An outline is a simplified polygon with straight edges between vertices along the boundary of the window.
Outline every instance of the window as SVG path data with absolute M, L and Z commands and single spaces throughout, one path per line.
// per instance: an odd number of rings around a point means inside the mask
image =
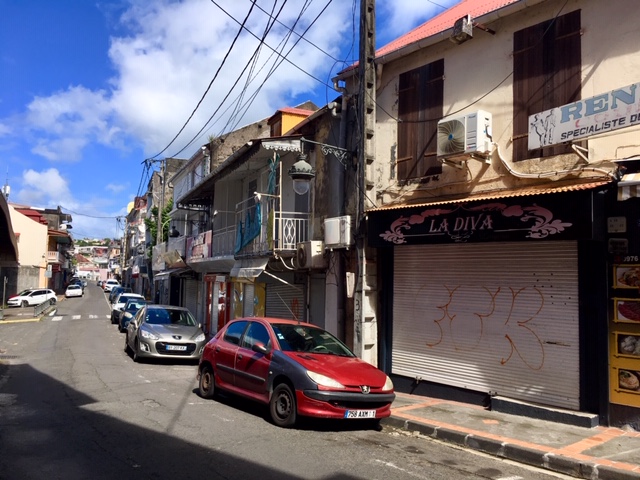
M 441 163 L 437 161 L 437 124 L 443 115 L 443 100 L 444 60 L 441 59 L 413 70 L 403 73 L 399 77 L 398 112 L 399 116 L 398 131 L 398 160 L 397 165 L 398 181 L 404 181 L 441 173 L 442 168 Z
M 269 334 L 267 330 L 262 324 L 255 322 L 251 322 L 244 336 L 242 344 L 243 348 L 251 349 L 256 343 L 260 343 L 266 347 L 270 345 L 270 339 Z
M 237 345 L 239 345 L 241 336 L 244 331 L 246 327 L 248 322 L 244 321 L 240 321 L 234 323 L 229 326 L 225 333 L 224 337 L 224 341 Z
M 571 152 L 570 145 L 559 145 L 528 151 L 528 117 L 536 113 L 579 100 L 581 96 L 581 67 L 580 10 L 549 20 L 514 33 L 514 70 L 513 91 L 514 113 L 513 148 L 513 160 L 518 161 L 526 159 L 556 155 Z

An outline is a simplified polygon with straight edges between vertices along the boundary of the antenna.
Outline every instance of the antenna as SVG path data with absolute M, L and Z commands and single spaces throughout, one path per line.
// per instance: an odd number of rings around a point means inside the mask
M 2 188 L 2 192 L 6 199 L 8 200 L 10 192 L 10 187 L 8 184 L 8 168 L 7 166 L 7 171 L 5 184 Z

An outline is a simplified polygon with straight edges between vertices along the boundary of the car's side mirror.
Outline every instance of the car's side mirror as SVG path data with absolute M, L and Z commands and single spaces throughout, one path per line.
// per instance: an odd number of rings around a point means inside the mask
M 269 348 L 263 344 L 259 342 L 256 343 L 252 345 L 252 351 L 266 355 L 270 352 Z

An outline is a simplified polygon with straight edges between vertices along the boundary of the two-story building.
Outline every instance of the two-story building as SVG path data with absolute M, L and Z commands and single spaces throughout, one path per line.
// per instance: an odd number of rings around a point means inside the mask
M 600 423 L 636 423 L 640 417 L 640 338 L 638 280 L 640 250 L 637 200 L 632 189 L 639 181 L 627 175 L 620 184 L 623 163 L 628 173 L 636 171 L 640 114 L 640 62 L 634 41 L 638 16 L 635 2 L 623 0 L 614 4 L 593 0 L 543 1 L 465 0 L 375 52 L 375 129 L 371 133 L 371 163 L 360 170 L 370 188 L 364 216 L 373 266 L 361 282 L 376 293 L 379 365 L 394 375 L 396 386 L 427 394 L 456 393 L 491 405 L 535 410 L 535 404 L 594 416 Z M 356 67 L 341 72 L 337 78 L 354 97 L 360 92 Z

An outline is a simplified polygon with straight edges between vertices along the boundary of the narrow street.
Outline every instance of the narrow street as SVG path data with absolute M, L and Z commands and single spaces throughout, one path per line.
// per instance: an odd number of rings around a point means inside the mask
M 196 394 L 195 365 L 178 363 L 135 363 L 123 350 L 124 338 L 109 321 L 109 308 L 102 291 L 94 285 L 88 285 L 84 297 L 61 300 L 55 313 L 38 322 L 0 324 L 0 480 L 48 479 L 177 479 L 181 478 L 246 479 L 534 479 L 560 477 L 458 449 L 386 427 L 380 432 L 364 428 L 360 424 L 339 422 L 306 422 L 298 429 L 281 429 L 269 423 L 266 409 L 230 396 L 217 401 L 205 401 Z

